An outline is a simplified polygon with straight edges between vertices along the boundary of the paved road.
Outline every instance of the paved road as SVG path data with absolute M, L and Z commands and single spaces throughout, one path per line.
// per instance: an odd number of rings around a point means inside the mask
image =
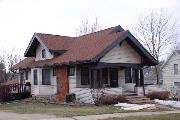
M 171 111 L 155 112 L 140 112 L 124 113 L 117 113 L 111 114 L 95 115 L 81 116 L 77 116 L 69 118 L 68 117 L 66 118 L 57 118 L 56 116 L 52 115 L 35 114 L 21 114 L 6 112 L 0 112 L 0 120 L 94 120 L 107 118 L 114 117 L 121 117 L 134 116 L 151 115 L 167 114 L 176 113 L 180 113 L 180 110 L 175 110 L 177 111 Z

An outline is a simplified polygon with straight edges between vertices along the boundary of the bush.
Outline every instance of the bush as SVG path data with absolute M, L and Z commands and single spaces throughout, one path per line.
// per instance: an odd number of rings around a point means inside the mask
M 146 96 L 152 100 L 156 99 L 165 100 L 169 98 L 169 92 L 167 91 L 161 91 L 157 92 L 152 92 L 147 94 Z
M 96 102 L 97 104 L 95 105 L 108 105 L 117 104 L 119 102 L 126 102 L 126 100 L 124 96 L 120 95 L 106 95 L 101 97 L 100 97 L 98 102 Z

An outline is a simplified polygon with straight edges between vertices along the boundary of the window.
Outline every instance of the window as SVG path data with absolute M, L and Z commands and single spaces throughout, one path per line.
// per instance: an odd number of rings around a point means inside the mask
M 176 87 L 180 87 L 180 82 L 174 82 L 174 86 Z
M 178 74 L 178 64 L 174 64 L 174 74 Z
M 72 66 L 70 68 L 69 66 L 68 73 L 69 76 L 74 76 L 75 72 L 75 68 L 76 67 Z
M 46 58 L 46 52 L 44 48 L 42 51 L 42 58 Z
M 138 73 L 137 72 L 138 75 L 136 76 L 135 72 L 135 68 L 126 68 L 125 71 L 125 83 L 136 83 L 136 79 L 139 79 L 135 77 L 139 77 L 137 76 L 140 74 Z
M 20 72 L 20 84 L 23 84 L 25 82 L 24 79 L 24 73 L 22 72 Z M 12 80 L 12 79 L 11 78 L 11 80 Z
M 81 85 L 89 85 L 89 69 L 87 68 L 82 68 L 81 71 Z
M 50 85 L 50 69 L 42 69 L 42 85 Z
M 25 80 L 28 80 L 28 71 L 25 71 Z
M 37 70 L 34 70 L 33 73 L 34 85 L 38 85 L 38 79 L 37 74 Z
M 57 72 L 57 68 L 53 68 L 53 76 L 56 76 Z

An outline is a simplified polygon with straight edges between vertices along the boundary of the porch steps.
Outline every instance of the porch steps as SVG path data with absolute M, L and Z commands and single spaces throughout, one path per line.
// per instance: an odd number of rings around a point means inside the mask
M 154 102 L 150 100 L 150 98 L 145 97 L 147 96 L 126 96 L 125 99 L 126 99 L 128 103 L 135 104 L 149 104 Z
M 133 92 L 124 92 L 123 95 L 126 96 L 137 96 L 137 93 Z
M 137 93 L 133 91 L 128 90 L 130 89 L 124 88 L 122 90 L 123 95 L 126 96 L 137 96 Z

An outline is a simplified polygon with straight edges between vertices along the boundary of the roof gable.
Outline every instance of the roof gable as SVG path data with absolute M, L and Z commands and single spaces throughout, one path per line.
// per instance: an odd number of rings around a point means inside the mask
M 35 53 L 36 49 L 40 43 L 45 49 L 46 49 L 51 52 L 67 51 L 69 48 L 71 44 L 74 40 L 73 40 L 74 38 L 73 37 L 69 37 L 57 35 L 46 34 L 40 33 L 34 33 L 34 34 L 25 52 L 24 56 L 27 57 L 35 57 Z
M 40 33 L 36 33 L 37 37 L 42 40 L 42 41 L 49 50 L 52 51 L 65 50 L 69 50 L 69 48 L 72 43 L 73 42 L 74 42 L 75 37 L 62 36 L 58 35 L 46 34 Z
M 161 67 L 162 70 L 167 64 L 171 58 L 175 55 L 180 55 L 180 50 L 174 50 L 168 57 L 164 63 Z
M 124 40 L 128 40 L 127 41 L 140 55 L 144 57 L 144 61 L 142 61 L 144 65 L 157 65 L 158 63 L 158 61 L 146 50 L 143 46 L 129 31 L 125 31 L 125 33 L 121 36 L 105 49 L 94 58 L 94 60 L 98 61 L 99 60 L 112 49 L 117 45 L 122 43 Z
M 141 58 L 142 58 L 140 54 L 126 41 L 123 41 L 123 42 L 117 45 L 105 55 L 100 59 L 100 62 L 109 63 L 126 63 L 141 64 Z

